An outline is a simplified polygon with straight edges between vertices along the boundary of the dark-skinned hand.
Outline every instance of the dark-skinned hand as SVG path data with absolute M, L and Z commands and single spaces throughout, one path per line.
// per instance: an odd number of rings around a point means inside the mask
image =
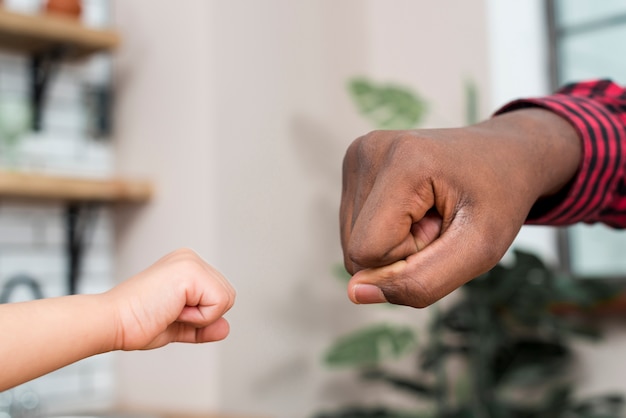
M 354 141 L 348 149 L 343 163 L 343 184 L 340 214 L 341 240 L 346 268 L 353 276 L 348 286 L 349 298 L 356 303 L 374 303 L 387 302 L 418 307 L 428 306 L 460 286 L 495 266 L 510 246 L 524 223 L 532 206 L 541 198 L 554 194 L 567 185 L 576 172 L 581 160 L 581 145 L 576 131 L 567 121 L 549 111 L 538 108 L 529 108 L 503 114 L 481 123 L 463 128 L 403 131 L 375 131 Z

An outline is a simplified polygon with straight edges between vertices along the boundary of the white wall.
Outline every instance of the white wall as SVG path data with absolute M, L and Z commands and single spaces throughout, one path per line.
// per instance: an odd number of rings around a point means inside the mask
M 210 64 L 212 28 L 209 24 L 209 3 L 204 1 L 186 1 L 183 8 L 180 2 L 156 2 L 148 0 L 114 1 L 114 19 L 123 37 L 123 45 L 117 55 L 115 76 L 116 88 L 116 145 L 120 173 L 150 178 L 156 185 L 156 198 L 143 208 L 119 210 L 117 220 L 117 247 L 118 277 L 125 278 L 143 269 L 168 252 L 186 245 L 212 261 L 219 259 L 218 215 L 219 196 L 215 188 L 220 177 L 216 167 L 219 157 L 216 151 L 217 140 L 212 129 L 215 114 L 211 80 L 213 68 Z M 120 404 L 160 410 L 172 409 L 178 412 L 192 410 L 208 411 L 218 409 L 220 393 L 219 378 L 221 371 L 218 361 L 219 345 L 187 346 L 178 345 L 154 352 L 122 353 L 119 357 L 118 397 Z
M 341 259 L 337 226 L 341 160 L 348 143 L 371 128 L 357 118 L 345 90 L 346 80 L 356 75 L 366 75 L 382 81 L 396 81 L 413 87 L 428 99 L 433 110 L 428 125 L 462 124 L 463 78 L 472 76 L 483 90 L 487 83 L 485 35 L 482 2 L 456 2 L 445 10 L 425 1 L 396 1 L 391 8 L 386 1 L 300 2 L 274 0 L 261 3 L 233 1 L 215 7 L 217 91 L 220 102 L 217 133 L 223 183 L 220 215 L 223 268 L 239 289 L 238 308 L 232 313 L 233 332 L 223 356 L 224 373 L 224 409 L 235 412 L 256 411 L 278 417 L 305 417 L 324 407 L 343 405 L 355 401 L 377 402 L 390 397 L 378 387 L 362 389 L 350 384 L 352 375 L 325 370 L 320 361 L 322 353 L 336 336 L 386 313 L 379 307 L 359 307 L 348 304 L 344 290 L 330 274 L 330 267 Z M 403 321 L 419 324 L 427 319 L 428 312 L 400 309 L 394 313 Z
M 375 319 L 392 317 L 418 325 L 426 320 L 429 312 L 399 308 L 394 310 L 351 305 L 331 269 L 341 258 L 337 224 L 342 158 L 347 145 L 356 137 L 372 129 L 356 113 L 345 91 L 346 80 L 359 74 L 412 86 L 429 100 L 432 111 L 427 124 L 433 127 L 463 124 L 463 80 L 472 77 L 487 98 L 488 80 L 484 2 L 453 1 L 445 11 L 426 1 L 395 1 L 392 8 L 387 1 L 291 1 L 287 0 L 211 2 L 187 1 L 183 9 L 179 4 L 138 0 L 116 3 L 116 16 L 125 38 L 118 62 L 118 146 L 121 170 L 155 178 L 158 198 L 144 209 L 130 213 L 120 225 L 117 252 L 121 278 L 140 269 L 164 251 L 178 244 L 196 248 L 228 276 L 239 292 L 236 306 L 228 316 L 233 332 L 227 341 L 210 347 L 173 348 L 153 353 L 125 354 L 120 365 L 121 402 L 162 408 L 204 411 L 213 409 L 285 418 L 306 417 L 321 408 L 340 405 L 366 395 L 371 402 L 389 396 L 376 388 L 360 389 L 351 384 L 353 375 L 326 370 L 320 362 L 324 350 L 338 335 Z
M 353 390 L 348 386 L 325 389 L 321 383 L 328 379 L 320 358 L 335 334 L 357 325 L 360 310 L 347 302 L 344 289 L 331 274 L 332 265 L 341 260 L 338 235 L 338 206 L 341 158 L 346 147 L 353 138 L 369 129 L 354 113 L 345 93 L 346 79 L 367 69 L 368 5 L 360 2 L 304 1 L 274 0 L 262 2 L 238 1 L 215 3 L 212 22 L 215 32 L 217 80 L 215 93 L 219 101 L 217 130 L 222 184 L 220 203 L 221 244 L 224 271 L 238 289 L 238 305 L 231 316 L 233 331 L 223 355 L 223 408 L 228 411 L 282 417 L 307 417 L 329 396 L 348 398 Z

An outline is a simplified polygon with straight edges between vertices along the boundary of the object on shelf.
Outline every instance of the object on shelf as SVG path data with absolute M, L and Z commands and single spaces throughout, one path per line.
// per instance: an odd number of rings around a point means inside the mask
M 45 4 L 44 11 L 48 14 L 60 15 L 76 19 L 80 19 L 82 12 L 82 2 L 79 0 L 48 0 Z
M 18 153 L 19 140 L 30 130 L 31 122 L 31 113 L 28 104 L 24 101 L 16 97 L 7 96 L 5 97 L 0 97 L 0 166 L 5 165 L 11 168 L 17 167 L 19 158 Z
M 98 52 L 105 52 L 113 49 L 118 45 L 120 40 L 118 34 L 110 30 L 98 30 L 85 27 L 78 19 L 70 19 L 59 17 L 59 13 L 52 12 L 40 15 L 33 15 L 10 12 L 0 7 L 0 49 L 9 50 L 30 54 L 30 70 L 32 111 L 32 126 L 35 131 L 41 130 L 41 117 L 48 85 L 52 77 L 61 63 L 66 61 L 79 59 Z M 53 7 L 52 0 L 48 3 Z
M 83 85 L 83 98 L 87 116 L 86 133 L 89 137 L 101 140 L 109 138 L 112 132 L 112 117 L 113 113 L 112 104 L 112 88 L 108 85 Z

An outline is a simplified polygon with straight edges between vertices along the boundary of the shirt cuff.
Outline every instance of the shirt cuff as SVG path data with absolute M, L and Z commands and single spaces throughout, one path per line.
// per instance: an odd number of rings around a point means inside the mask
M 619 117 L 609 111 L 606 105 L 591 97 L 556 94 L 548 97 L 516 100 L 499 109 L 495 114 L 531 107 L 540 107 L 554 112 L 569 121 L 576 128 L 582 143 L 582 160 L 577 173 L 569 184 L 558 194 L 538 201 L 533 207 L 526 221 L 527 224 L 557 225 L 567 225 L 579 222 L 593 223 L 601 221 L 610 224 L 602 215 L 603 211 L 611 206 L 617 187 L 617 182 L 623 177 L 624 163 L 626 159 L 624 147 L 626 136 L 624 126 Z

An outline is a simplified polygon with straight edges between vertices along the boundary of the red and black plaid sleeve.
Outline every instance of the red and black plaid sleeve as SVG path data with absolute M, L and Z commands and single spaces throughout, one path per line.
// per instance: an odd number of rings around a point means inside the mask
M 497 113 L 528 107 L 540 107 L 548 109 L 564 117 L 577 129 L 583 145 L 583 158 L 577 174 L 570 184 L 559 195 L 537 202 L 526 222 L 530 224 L 565 225 L 581 222 L 591 223 L 600 222 L 616 228 L 626 228 L 626 90 L 609 80 L 595 80 L 567 85 L 551 96 L 517 100 L 508 104 L 501 109 Z

